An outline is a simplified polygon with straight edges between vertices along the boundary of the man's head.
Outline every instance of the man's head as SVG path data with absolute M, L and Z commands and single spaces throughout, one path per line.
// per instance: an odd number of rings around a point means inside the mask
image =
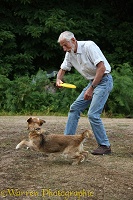
M 77 41 L 73 33 L 69 31 L 65 31 L 61 33 L 58 39 L 58 43 L 59 42 L 61 47 L 62 47 L 65 52 L 76 52 L 77 50 Z

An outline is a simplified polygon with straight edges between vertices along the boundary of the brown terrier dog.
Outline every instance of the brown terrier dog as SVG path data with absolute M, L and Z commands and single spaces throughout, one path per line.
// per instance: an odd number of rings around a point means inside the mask
M 54 153 L 58 152 L 62 153 L 65 157 L 69 158 L 74 161 L 73 162 L 72 164 L 78 164 L 84 161 L 88 156 L 88 151 L 85 151 L 83 148 L 83 144 L 85 140 L 92 136 L 92 132 L 89 130 L 84 131 L 82 134 L 74 135 L 51 134 L 45 134 L 41 129 L 42 124 L 46 122 L 45 121 L 38 118 L 30 118 L 26 121 L 28 122 L 29 136 L 29 141 L 23 140 L 16 146 L 16 149 L 18 149 L 25 145 L 34 150 L 47 153 Z

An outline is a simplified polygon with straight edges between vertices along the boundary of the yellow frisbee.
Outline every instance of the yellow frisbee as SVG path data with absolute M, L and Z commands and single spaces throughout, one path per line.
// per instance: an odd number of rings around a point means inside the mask
M 77 87 L 73 84 L 66 83 L 62 83 L 61 85 L 60 83 L 60 86 L 68 88 L 75 88 Z

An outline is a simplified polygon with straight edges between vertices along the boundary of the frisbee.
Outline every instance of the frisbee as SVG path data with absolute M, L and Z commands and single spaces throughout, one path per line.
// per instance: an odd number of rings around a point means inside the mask
M 60 83 L 60 86 L 68 88 L 75 88 L 77 87 L 73 84 L 66 83 L 62 83 L 61 85 Z

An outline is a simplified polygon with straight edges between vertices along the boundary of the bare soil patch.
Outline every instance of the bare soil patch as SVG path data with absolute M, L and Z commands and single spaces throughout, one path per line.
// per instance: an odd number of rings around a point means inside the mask
M 1 157 L 0 166 L 0 199 L 11 200 L 27 200 L 31 199 L 36 200 L 91 200 L 133 200 L 133 119 L 109 119 L 103 118 L 103 121 L 112 146 L 112 154 L 104 156 L 94 156 L 90 153 L 87 161 L 77 166 L 72 166 L 69 160 L 66 160 L 58 155 L 50 155 L 48 158 L 41 153 L 29 150 L 25 148 L 17 150 L 15 150 L 16 145 L 24 138 L 28 138 L 26 119 L 31 116 L 0 116 L 0 159 Z M 47 116 L 37 116 L 47 121 L 45 122 L 47 123 L 42 126 L 50 133 L 58 133 L 63 134 L 67 117 Z M 77 135 L 90 127 L 87 117 L 81 117 L 78 128 Z M 85 149 L 89 151 L 89 152 L 97 147 L 95 139 L 94 137 L 87 142 L 85 142 Z

